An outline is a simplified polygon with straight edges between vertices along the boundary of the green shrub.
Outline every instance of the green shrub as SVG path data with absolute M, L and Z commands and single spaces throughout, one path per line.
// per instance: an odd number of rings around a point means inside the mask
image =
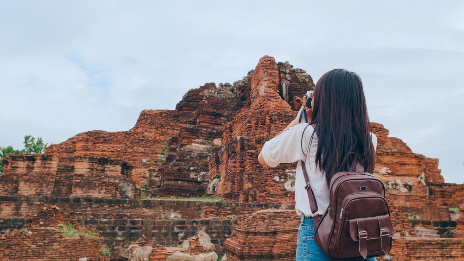
M 388 144 L 387 146 L 381 146 L 380 151 L 384 152 L 388 150 L 389 148 Z
M 94 239 L 96 237 L 94 233 L 93 232 L 89 230 L 86 236 L 90 239 Z
M 161 155 L 165 155 L 166 151 L 169 147 L 166 145 L 164 146 L 163 147 L 163 148 L 160 154 Z
M 100 251 L 101 256 L 102 255 L 106 255 L 111 256 L 111 252 L 109 248 L 105 245 L 102 245 L 102 247 Z

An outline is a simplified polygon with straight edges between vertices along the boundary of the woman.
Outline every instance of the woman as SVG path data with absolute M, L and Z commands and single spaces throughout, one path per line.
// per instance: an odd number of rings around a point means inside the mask
M 357 74 L 341 69 L 335 69 L 324 74 L 317 82 L 310 108 L 304 108 L 307 99 L 303 98 L 303 105 L 296 117 L 282 132 L 272 139 L 265 143 L 258 157 L 259 162 L 265 167 L 275 167 L 281 163 L 287 163 L 298 162 L 295 186 L 295 207 L 297 214 L 302 217 L 298 233 L 296 260 L 331 260 L 317 245 L 314 240 L 314 224 L 313 215 L 322 215 L 329 205 L 329 190 L 328 185 L 332 176 L 336 173 L 342 171 L 347 171 L 354 168 L 359 171 L 373 172 L 375 151 L 377 139 L 370 131 L 370 127 L 361 79 Z M 315 198 L 319 207 L 316 213 L 311 212 L 309 200 L 306 191 L 301 162 L 304 162 Z M 300 115 L 304 109 L 307 111 L 309 124 L 304 121 L 299 124 Z M 352 260 L 377 260 L 374 258 L 366 259 L 349 259 Z M 310 144 L 310 140 L 314 131 L 315 133 Z

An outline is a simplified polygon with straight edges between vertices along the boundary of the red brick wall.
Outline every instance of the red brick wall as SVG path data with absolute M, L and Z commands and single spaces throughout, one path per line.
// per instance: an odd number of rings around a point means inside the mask
M 55 207 L 46 206 L 42 209 L 38 215 L 32 218 L 31 222 L 26 224 L 19 230 L 0 236 L 0 260 L 76 260 L 80 258 L 86 258 L 89 260 L 95 260 L 110 261 L 110 256 L 99 253 L 102 248 L 102 240 L 99 232 L 95 229 L 80 227 L 75 221 L 71 220 L 67 214 Z M 69 225 L 73 226 L 76 232 L 79 231 L 78 235 L 67 235 L 58 227 L 65 227 Z
M 236 261 L 243 260 L 295 260 L 298 230 L 300 219 L 295 211 L 260 211 L 250 215 L 248 215 L 238 221 L 230 238 L 225 241 L 224 246 L 228 260 Z
M 0 195 L 5 196 L 11 195 L 28 196 L 49 196 L 62 197 L 77 196 L 111 198 L 122 198 L 118 190 L 119 183 L 125 183 L 132 184 L 131 197 L 138 191 L 132 178 L 132 168 L 122 161 L 105 158 L 98 158 L 90 156 L 68 156 L 60 157 L 53 155 L 34 154 L 32 155 L 10 155 L 2 160 L 5 162 L 4 172 L 0 177 Z
M 442 261 L 443 260 L 464 260 L 464 239 L 460 239 L 456 238 L 452 239 L 430 238 L 395 238 L 393 242 L 393 246 L 390 253 L 394 258 L 393 260 L 403 261 L 404 260 L 412 261 L 419 260 L 423 261 L 430 260 Z

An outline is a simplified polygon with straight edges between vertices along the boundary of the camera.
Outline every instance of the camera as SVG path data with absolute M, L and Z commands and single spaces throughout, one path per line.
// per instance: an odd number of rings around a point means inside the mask
M 305 107 L 307 108 L 311 108 L 311 103 L 312 99 L 311 96 L 313 92 L 314 91 L 307 91 L 305 95 L 306 99 L 306 102 Z

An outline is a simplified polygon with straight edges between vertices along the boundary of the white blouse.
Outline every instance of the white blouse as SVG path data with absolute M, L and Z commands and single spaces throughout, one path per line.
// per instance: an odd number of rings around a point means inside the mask
M 310 184 L 313 191 L 318 206 L 318 210 L 315 214 L 323 214 L 327 208 L 329 203 L 329 191 L 324 173 L 316 166 L 315 159 L 318 143 L 318 139 L 315 133 L 310 150 L 309 149 L 309 142 L 314 129 L 306 123 L 300 123 L 283 132 L 278 136 L 266 142 L 263 147 L 261 153 L 266 164 L 271 167 L 275 167 L 282 163 L 292 163 L 298 161 L 296 172 L 295 189 L 295 208 L 296 212 L 299 216 L 303 213 L 308 217 L 314 216 L 310 208 L 308 196 L 305 189 L 305 182 L 301 166 L 300 159 L 304 162 L 310 180 Z M 377 139 L 375 135 L 371 134 L 373 145 L 375 149 L 377 144 Z M 303 135 L 303 142 L 301 140 Z M 308 149 L 310 153 L 308 156 Z

